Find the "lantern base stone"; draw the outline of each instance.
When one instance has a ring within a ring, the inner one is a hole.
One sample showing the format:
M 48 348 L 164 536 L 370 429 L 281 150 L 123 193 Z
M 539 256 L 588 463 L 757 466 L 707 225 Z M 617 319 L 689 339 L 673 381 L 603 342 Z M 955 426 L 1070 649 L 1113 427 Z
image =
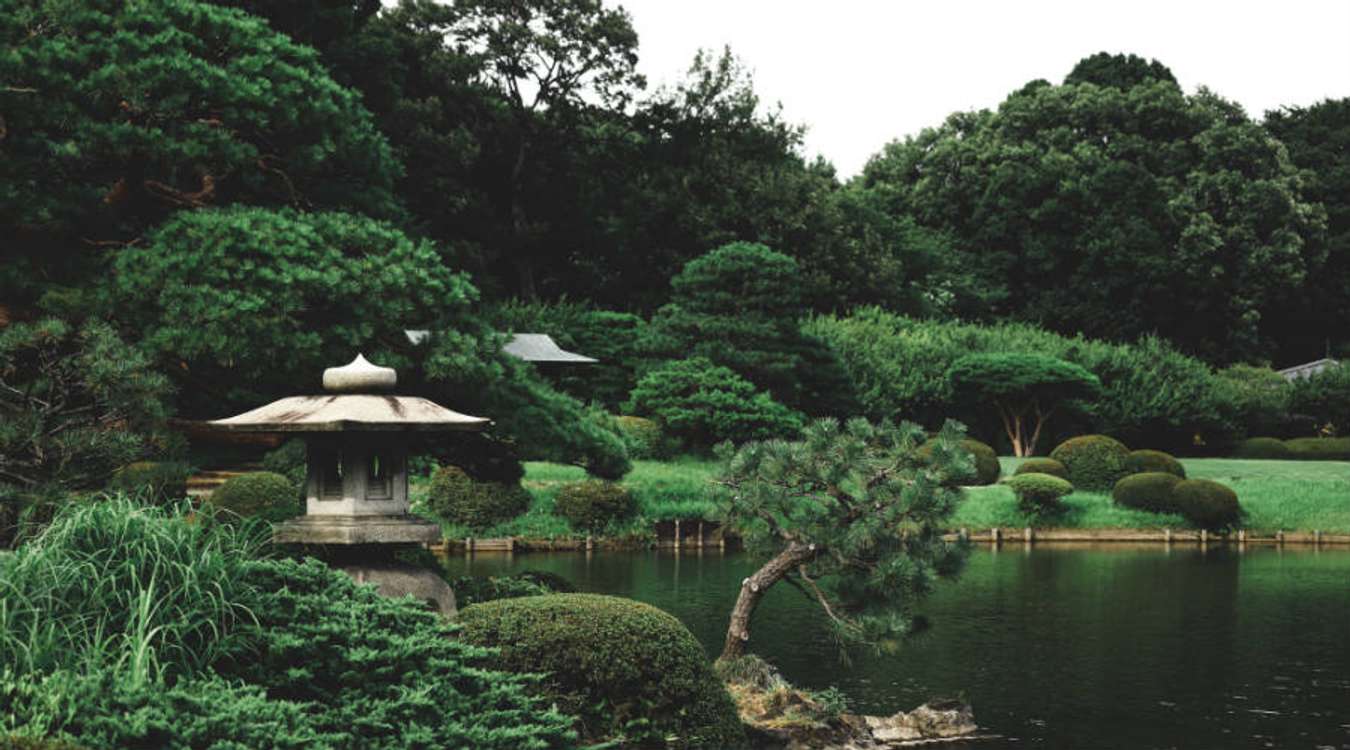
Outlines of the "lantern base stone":
M 337 544 L 341 545 L 372 544 L 433 543 L 443 540 L 440 526 L 406 515 L 379 516 L 375 515 L 350 516 L 328 515 L 306 515 L 275 525 L 273 532 L 273 542 L 279 544 Z
M 395 564 L 366 564 L 346 566 L 341 569 L 359 583 L 373 584 L 381 596 L 392 598 L 411 596 L 446 618 L 453 618 L 457 613 L 455 596 L 451 587 L 433 571 L 409 565 Z

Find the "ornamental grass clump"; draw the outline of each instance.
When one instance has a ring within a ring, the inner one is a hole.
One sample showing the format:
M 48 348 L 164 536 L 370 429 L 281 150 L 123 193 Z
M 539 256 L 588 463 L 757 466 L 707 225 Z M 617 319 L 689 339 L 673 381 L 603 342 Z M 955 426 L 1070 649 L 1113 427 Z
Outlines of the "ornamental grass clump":
M 135 495 L 148 502 L 156 504 L 180 500 L 187 496 L 186 481 L 189 475 L 189 469 L 187 463 L 174 461 L 159 462 L 141 461 L 131 463 L 117 470 L 109 481 L 108 486 L 109 491 L 120 492 Z
M 1162 451 L 1145 449 L 1131 451 L 1126 457 L 1126 471 L 1130 474 L 1136 474 L 1148 472 L 1160 472 L 1172 474 L 1182 479 L 1186 478 L 1186 472 L 1181 462 L 1171 455 Z
M 700 643 L 676 618 L 652 606 L 627 599 L 590 594 L 557 594 L 494 601 L 470 606 L 459 612 L 464 641 L 498 650 L 491 663 L 503 670 L 546 674 L 536 689 L 566 712 L 577 715 L 579 732 L 588 740 L 621 739 L 635 747 L 732 748 L 745 746 L 746 739 L 735 709 L 721 681 L 714 674 Z
M 1104 435 L 1084 435 L 1066 440 L 1051 452 L 1049 457 L 1062 463 L 1068 470 L 1068 479 L 1077 489 L 1098 492 L 1109 491 L 1119 479 L 1128 473 L 1127 462 L 1129 451 L 1123 443 Z
M 1058 477 L 1062 479 L 1068 479 L 1068 470 L 1066 466 L 1057 460 L 1046 458 L 1032 458 L 1024 461 L 1014 470 L 1014 475 L 1030 473 L 1046 474 Z
M 1062 478 L 1048 474 L 1032 473 L 1021 473 L 1007 479 L 1004 483 L 1012 489 L 1017 499 L 1019 508 L 1024 513 L 1035 517 L 1055 515 L 1065 510 L 1061 498 L 1072 493 L 1074 488 L 1070 482 Z

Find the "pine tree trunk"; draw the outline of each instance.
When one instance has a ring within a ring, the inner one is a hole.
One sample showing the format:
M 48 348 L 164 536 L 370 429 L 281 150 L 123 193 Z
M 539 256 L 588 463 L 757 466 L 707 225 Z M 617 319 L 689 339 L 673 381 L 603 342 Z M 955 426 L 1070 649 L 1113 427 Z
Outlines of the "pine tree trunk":
M 743 581 L 741 590 L 731 615 L 724 649 L 718 660 L 734 659 L 744 655 L 750 636 L 749 625 L 755 610 L 767 590 L 781 580 L 797 566 L 813 557 L 815 553 L 814 545 L 809 545 L 794 541 L 757 571 Z

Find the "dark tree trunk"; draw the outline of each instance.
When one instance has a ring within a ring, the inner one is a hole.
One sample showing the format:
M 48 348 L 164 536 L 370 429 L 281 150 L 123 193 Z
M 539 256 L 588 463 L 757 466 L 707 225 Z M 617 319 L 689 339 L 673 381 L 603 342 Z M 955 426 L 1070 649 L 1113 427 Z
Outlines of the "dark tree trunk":
M 724 649 L 718 660 L 733 659 L 744 655 L 750 636 L 749 625 L 754 612 L 766 591 L 781 580 L 799 565 L 811 559 L 815 553 L 814 545 L 809 545 L 794 541 L 752 575 L 745 579 L 730 619 Z

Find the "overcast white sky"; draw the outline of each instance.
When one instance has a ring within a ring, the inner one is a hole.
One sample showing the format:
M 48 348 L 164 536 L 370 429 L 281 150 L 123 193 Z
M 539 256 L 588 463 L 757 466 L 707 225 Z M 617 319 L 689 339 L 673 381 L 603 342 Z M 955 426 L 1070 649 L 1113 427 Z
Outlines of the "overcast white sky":
M 853 175 L 886 142 L 940 123 L 950 111 L 994 107 L 1010 92 L 1036 77 L 1059 83 L 1078 59 L 1098 51 L 1131 52 L 1166 63 L 1188 92 L 1204 85 L 1241 104 L 1255 117 L 1281 105 L 1307 105 L 1323 99 L 1350 96 L 1350 0 L 1280 0 L 1271 2 L 1115 1 L 892 2 L 853 0 L 810 2 L 795 0 L 618 0 L 631 14 L 640 38 L 640 67 L 652 86 L 679 81 L 699 47 L 719 50 L 727 44 L 755 74 L 756 90 L 766 103 L 782 102 L 787 120 L 808 125 L 807 156 L 822 154 L 836 165 L 842 179 Z

